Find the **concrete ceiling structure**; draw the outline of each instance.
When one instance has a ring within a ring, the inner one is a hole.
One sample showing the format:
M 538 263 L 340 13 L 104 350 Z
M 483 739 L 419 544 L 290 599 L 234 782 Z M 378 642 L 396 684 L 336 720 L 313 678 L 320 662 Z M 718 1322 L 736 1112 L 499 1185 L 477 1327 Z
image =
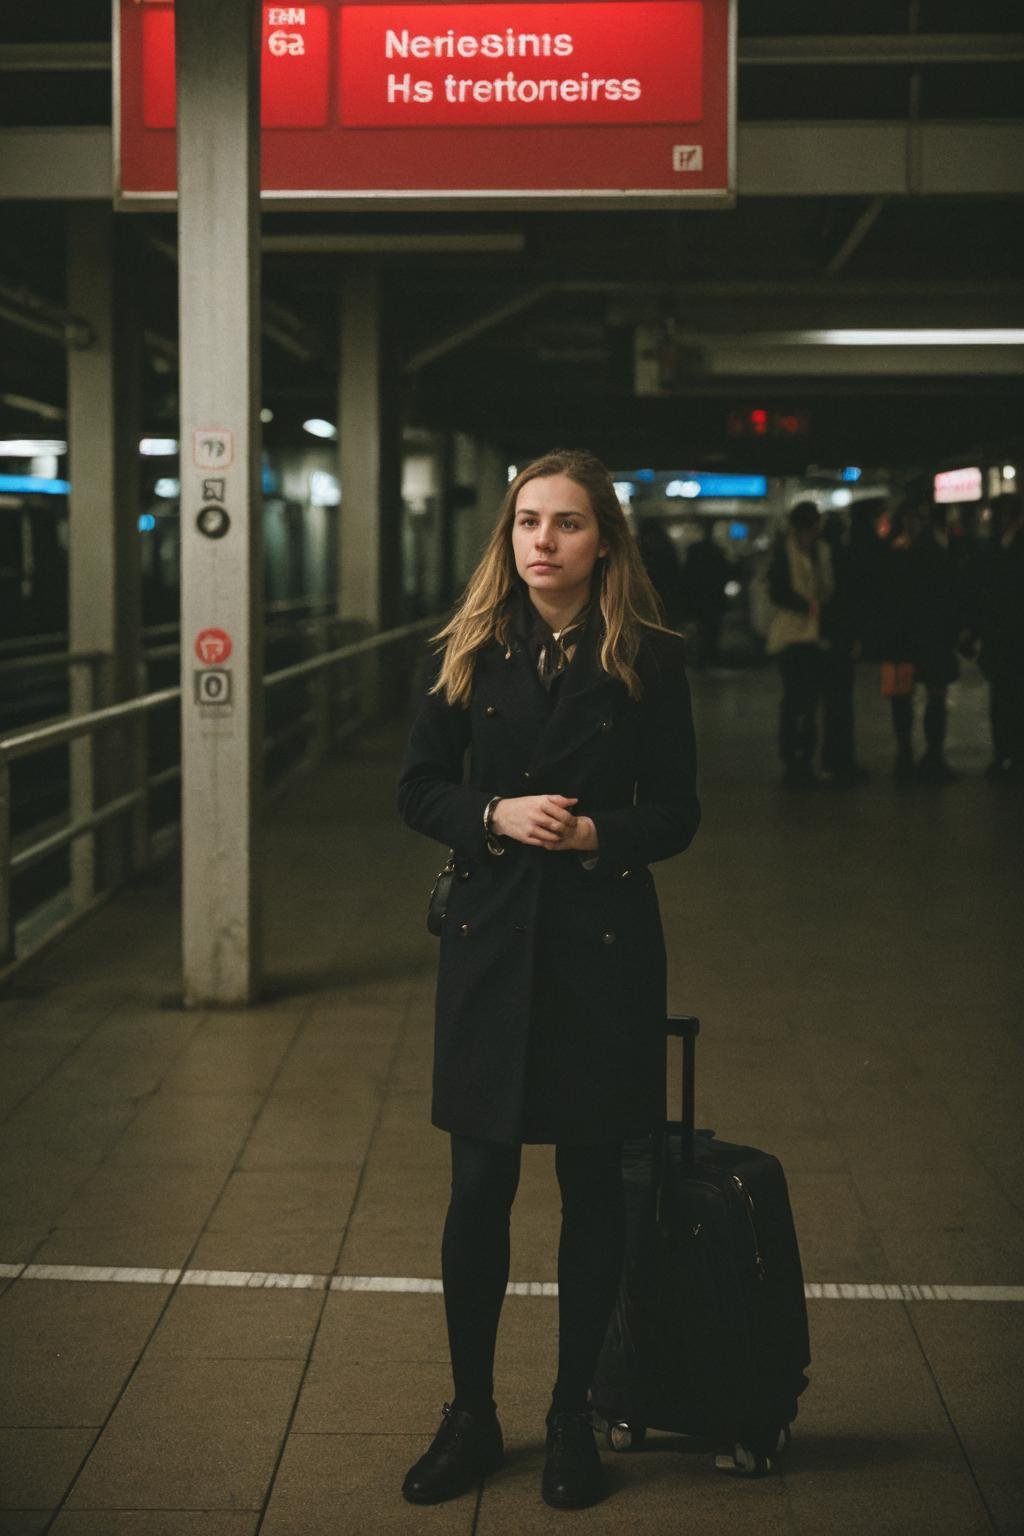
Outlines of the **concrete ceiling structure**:
M 1019 3 L 987 0 L 852 0 L 837 8 L 801 0 L 740 0 L 737 206 L 721 211 L 429 213 L 268 212 L 265 216 L 264 399 L 275 413 L 267 438 L 294 439 L 307 415 L 331 416 L 336 402 L 338 282 L 353 262 L 373 261 L 382 273 L 393 371 L 408 425 L 463 430 L 496 441 L 514 458 L 560 442 L 590 443 L 617 465 L 705 464 L 799 474 L 808 464 L 859 462 L 923 467 L 972 453 L 1010 451 L 1021 441 L 1024 394 L 1024 36 Z M 0 58 L 0 433 L 52 430 L 63 404 L 64 343 L 75 344 L 75 318 L 64 313 L 64 202 L 111 195 L 109 4 L 38 4 L 4 25 Z M 143 289 L 148 360 L 146 405 L 150 431 L 169 430 L 176 406 L 174 218 L 166 214 L 125 214 L 121 221 Z M 658 394 L 637 393 L 637 355 L 652 346 L 672 354 Z M 789 418 L 800 430 L 777 438 L 734 435 L 754 407 Z

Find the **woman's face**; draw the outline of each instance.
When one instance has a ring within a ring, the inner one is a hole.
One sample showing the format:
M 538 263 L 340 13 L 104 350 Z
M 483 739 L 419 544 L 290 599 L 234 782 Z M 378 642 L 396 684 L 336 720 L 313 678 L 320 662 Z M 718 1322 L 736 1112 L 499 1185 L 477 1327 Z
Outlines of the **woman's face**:
M 518 492 L 512 531 L 512 545 L 517 572 L 533 593 L 545 595 L 560 603 L 578 599 L 581 605 L 586 600 L 595 563 L 606 551 L 587 491 L 569 476 L 559 474 L 531 479 Z

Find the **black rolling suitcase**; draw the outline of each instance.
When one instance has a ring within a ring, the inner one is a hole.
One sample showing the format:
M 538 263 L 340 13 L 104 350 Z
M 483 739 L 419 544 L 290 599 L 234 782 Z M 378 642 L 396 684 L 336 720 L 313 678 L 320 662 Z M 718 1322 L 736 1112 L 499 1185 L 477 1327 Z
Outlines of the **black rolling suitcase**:
M 626 1257 L 620 1291 L 591 1389 L 592 1420 L 617 1451 L 639 1444 L 649 1427 L 719 1441 L 728 1452 L 716 1458 L 720 1468 L 756 1475 L 765 1473 L 789 1437 L 810 1356 L 802 1270 L 784 1175 L 779 1160 L 757 1149 L 727 1143 L 694 1128 L 694 1061 L 697 1018 L 669 1018 L 666 1031 L 683 1039 L 683 1120 L 666 1123 L 662 1135 L 625 1143 L 623 1161 L 627 1211 Z

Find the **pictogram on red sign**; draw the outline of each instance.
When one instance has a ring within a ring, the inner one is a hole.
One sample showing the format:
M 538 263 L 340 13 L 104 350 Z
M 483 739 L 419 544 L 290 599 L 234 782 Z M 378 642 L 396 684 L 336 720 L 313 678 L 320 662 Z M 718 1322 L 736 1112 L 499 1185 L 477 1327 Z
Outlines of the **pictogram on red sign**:
M 208 665 L 222 664 L 230 657 L 233 647 L 230 635 L 223 629 L 212 627 L 202 630 L 197 634 L 194 644 L 195 652 L 199 660 Z

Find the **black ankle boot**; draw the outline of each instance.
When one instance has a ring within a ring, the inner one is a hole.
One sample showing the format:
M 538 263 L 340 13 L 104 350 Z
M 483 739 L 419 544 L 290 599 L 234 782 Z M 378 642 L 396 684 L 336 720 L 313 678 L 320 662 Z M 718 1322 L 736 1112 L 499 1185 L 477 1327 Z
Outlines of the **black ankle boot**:
M 475 1486 L 481 1478 L 497 1468 L 503 1461 L 503 1441 L 501 1429 L 496 1416 L 475 1415 L 455 1409 L 445 1402 L 442 1423 L 428 1450 L 409 1470 L 402 1485 L 402 1492 L 407 1501 L 415 1503 L 434 1503 L 453 1498 Z
M 585 1412 L 571 1412 L 552 1409 L 547 1416 L 546 1457 L 542 1482 L 542 1494 L 545 1502 L 556 1508 L 581 1508 L 598 1502 L 606 1492 L 603 1466 L 595 1443 L 594 1434 Z

